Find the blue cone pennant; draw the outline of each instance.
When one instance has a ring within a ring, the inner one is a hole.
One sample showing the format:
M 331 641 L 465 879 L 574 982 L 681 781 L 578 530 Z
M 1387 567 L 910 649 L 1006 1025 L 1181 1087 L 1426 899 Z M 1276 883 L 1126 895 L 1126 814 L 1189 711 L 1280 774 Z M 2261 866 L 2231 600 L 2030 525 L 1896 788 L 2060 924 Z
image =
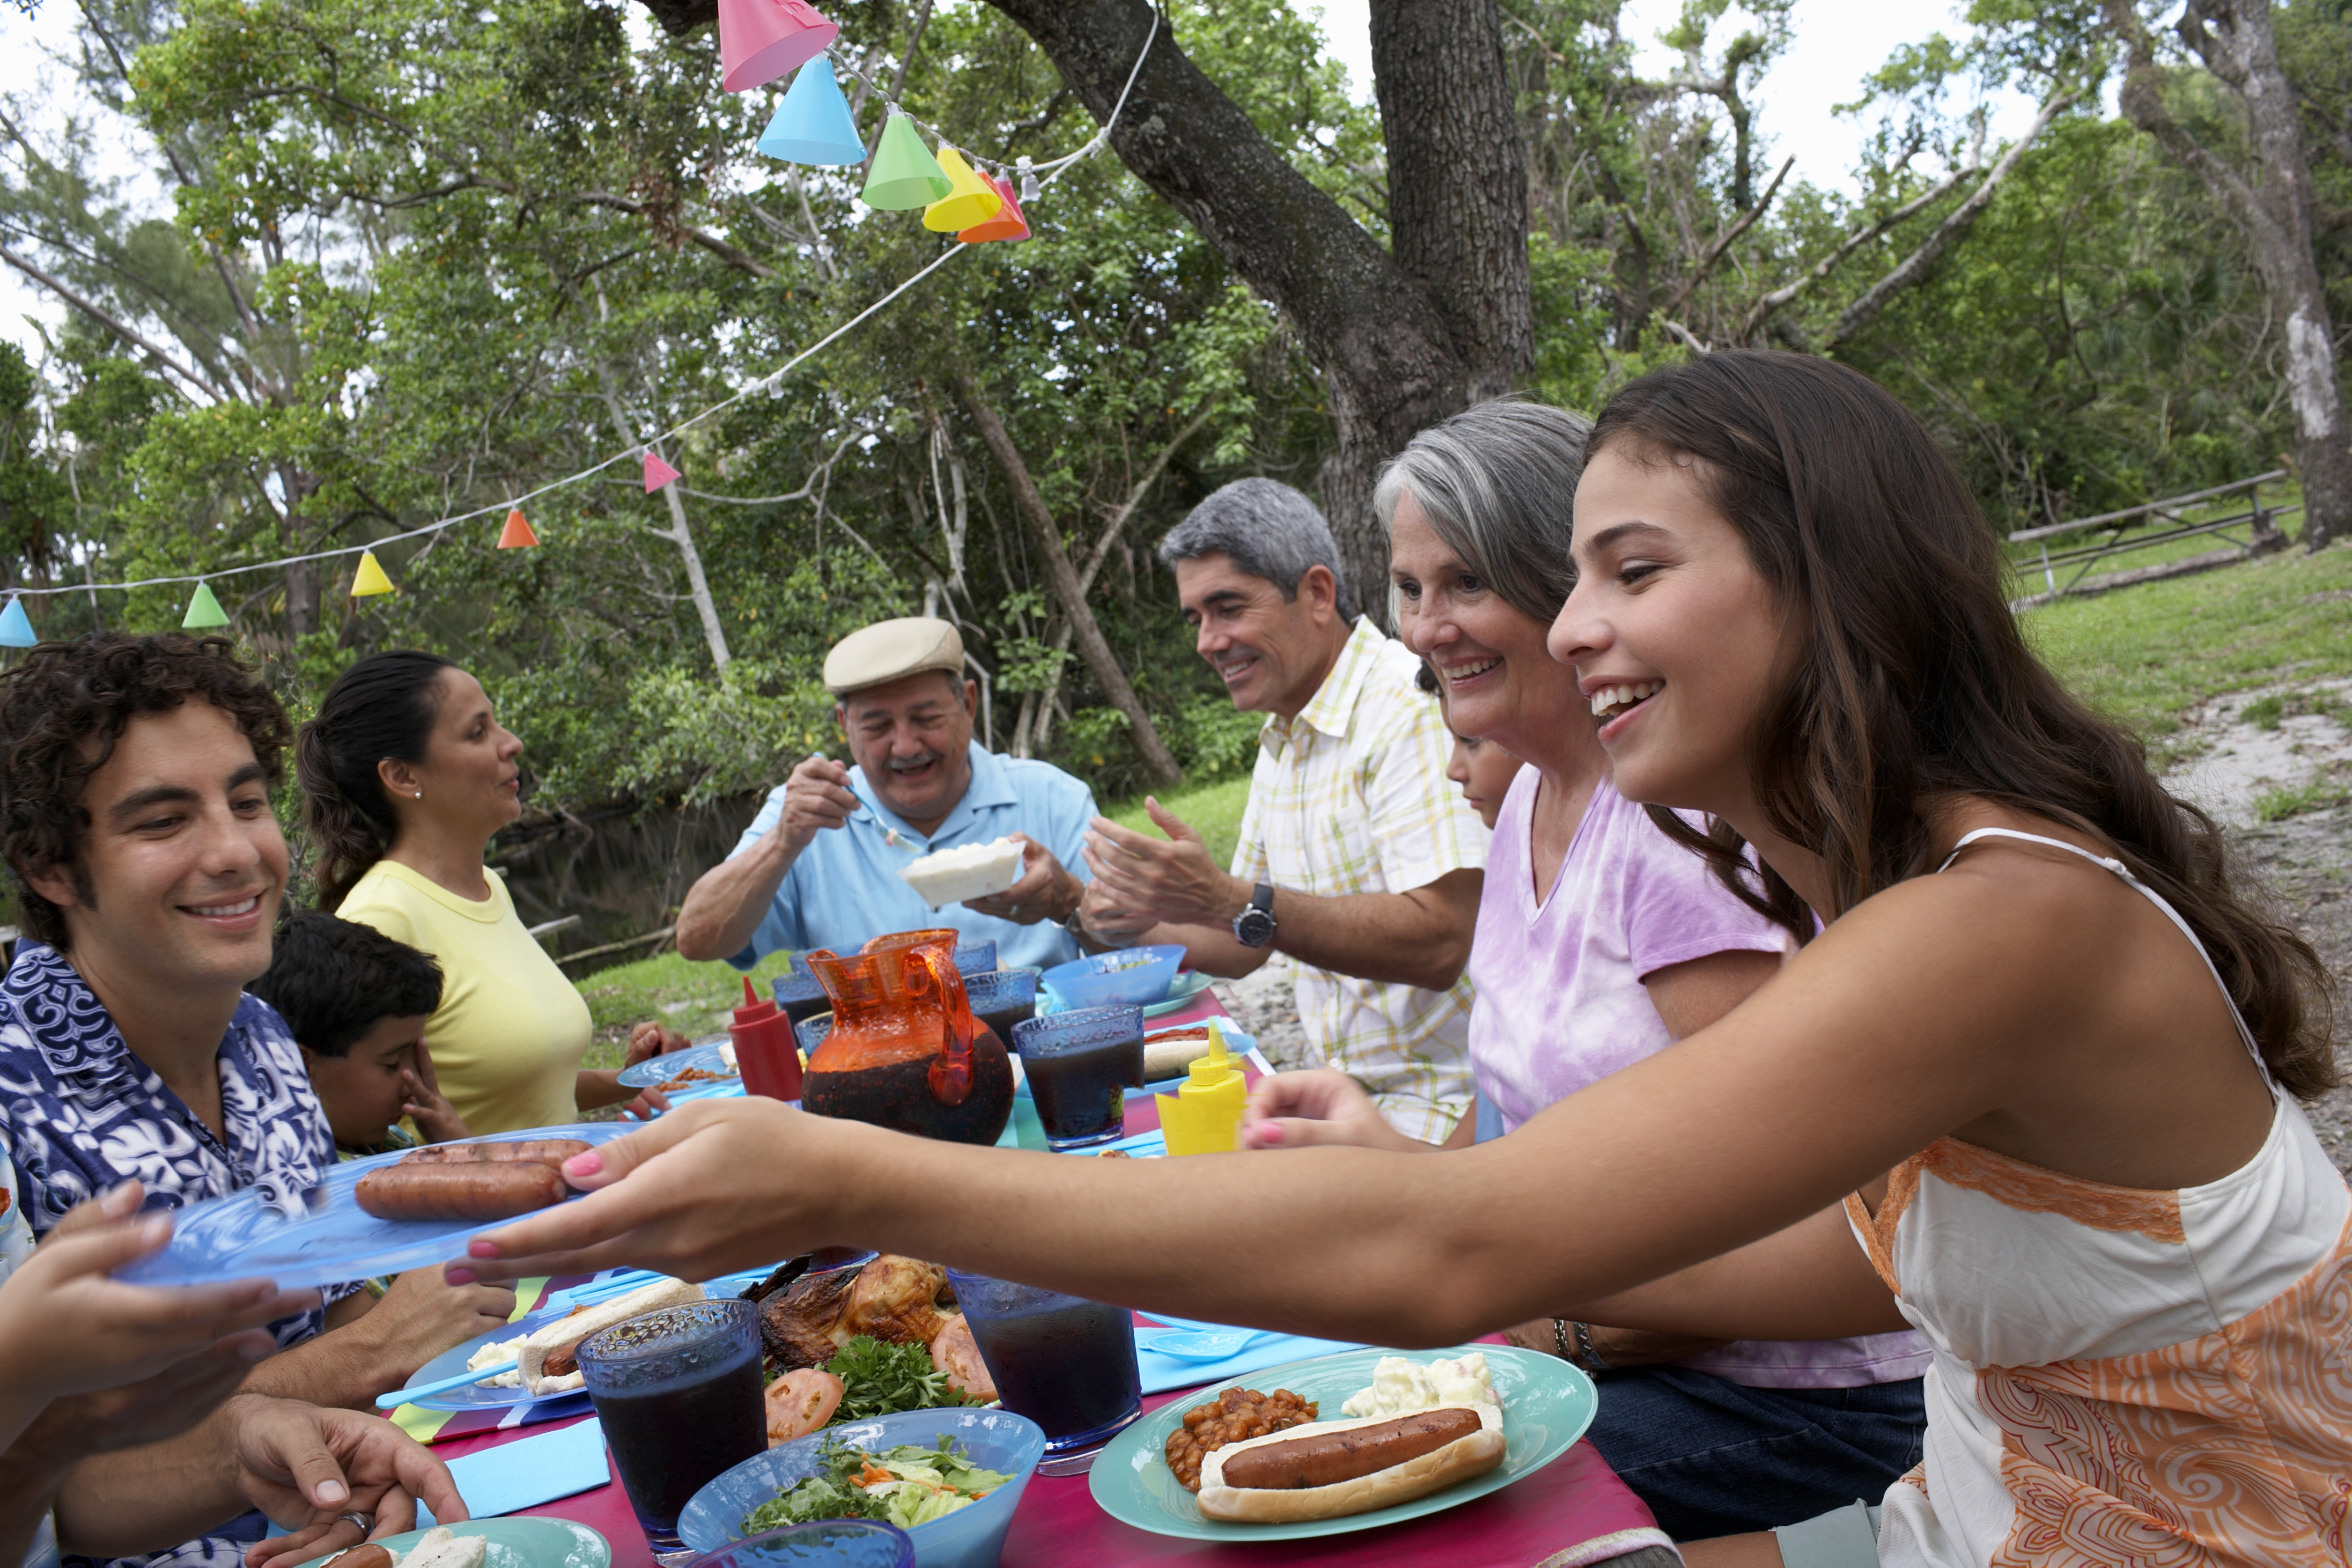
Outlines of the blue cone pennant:
M 802 67 L 757 144 L 758 151 L 773 158 L 811 165 L 840 166 L 863 162 L 866 153 L 829 60 L 821 56 Z
M 12 597 L 4 610 L 0 610 L 0 647 L 25 648 L 35 646 L 38 641 L 20 597 Z

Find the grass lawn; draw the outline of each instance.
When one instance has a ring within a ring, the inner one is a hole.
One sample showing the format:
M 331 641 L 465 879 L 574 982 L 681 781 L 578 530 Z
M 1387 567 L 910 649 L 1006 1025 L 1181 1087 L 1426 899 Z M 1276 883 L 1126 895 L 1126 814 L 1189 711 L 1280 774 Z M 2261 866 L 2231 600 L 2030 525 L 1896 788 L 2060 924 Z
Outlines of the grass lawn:
M 731 1009 L 742 1001 L 741 977 L 725 962 L 693 962 L 671 953 L 597 971 L 579 981 L 579 989 L 590 1007 L 596 1033 L 586 1064 L 592 1068 L 616 1068 L 623 1060 L 627 1031 L 636 1022 L 652 1017 L 692 1038 L 725 1030 Z M 1219 865 L 1229 863 L 1249 787 L 1246 775 L 1170 792 L 1161 804 L 1196 830 Z M 1106 814 L 1126 825 L 1154 834 L 1140 798 L 1110 808 Z M 763 960 L 751 974 L 759 996 L 767 997 L 771 979 L 789 967 L 788 955 L 777 953 Z
M 2352 674 L 2352 549 L 2335 548 L 2309 557 L 2295 549 L 2256 562 L 2030 610 L 2021 618 L 2029 641 L 2078 694 L 2146 738 L 2159 768 L 2184 758 L 2189 749 L 2178 742 L 2183 715 L 2201 699 L 2216 694 Z

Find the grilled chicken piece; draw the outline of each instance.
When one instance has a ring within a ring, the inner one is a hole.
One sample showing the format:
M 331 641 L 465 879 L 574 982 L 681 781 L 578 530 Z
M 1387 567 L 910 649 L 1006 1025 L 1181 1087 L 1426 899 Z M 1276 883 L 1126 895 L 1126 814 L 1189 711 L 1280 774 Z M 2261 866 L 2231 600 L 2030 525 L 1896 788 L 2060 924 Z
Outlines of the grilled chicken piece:
M 929 1344 L 944 1325 L 944 1316 L 934 1304 L 948 1282 L 943 1267 L 896 1255 L 882 1255 L 863 1269 L 852 1292 L 842 1340 L 862 1333 L 887 1343 Z
M 852 1337 L 862 1333 L 889 1343 L 930 1343 L 946 1321 L 935 1302 L 946 1291 L 945 1271 L 935 1264 L 884 1254 L 859 1270 L 845 1270 L 803 1277 L 783 1292 L 760 1303 L 764 1347 L 774 1364 L 784 1370 L 823 1365 Z

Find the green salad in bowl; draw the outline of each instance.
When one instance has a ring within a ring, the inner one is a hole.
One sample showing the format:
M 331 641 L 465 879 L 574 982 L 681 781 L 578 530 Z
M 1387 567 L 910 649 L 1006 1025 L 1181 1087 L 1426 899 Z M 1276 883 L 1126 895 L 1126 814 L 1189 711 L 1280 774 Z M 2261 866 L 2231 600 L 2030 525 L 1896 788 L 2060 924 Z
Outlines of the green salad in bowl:
M 909 1530 L 964 1509 L 1013 1480 L 1011 1476 L 971 1464 L 964 1447 L 943 1434 L 934 1448 L 906 1443 L 875 1454 L 829 1437 L 819 1449 L 820 1469 L 745 1515 L 741 1527 L 747 1536 L 796 1523 L 842 1518 L 878 1520 Z

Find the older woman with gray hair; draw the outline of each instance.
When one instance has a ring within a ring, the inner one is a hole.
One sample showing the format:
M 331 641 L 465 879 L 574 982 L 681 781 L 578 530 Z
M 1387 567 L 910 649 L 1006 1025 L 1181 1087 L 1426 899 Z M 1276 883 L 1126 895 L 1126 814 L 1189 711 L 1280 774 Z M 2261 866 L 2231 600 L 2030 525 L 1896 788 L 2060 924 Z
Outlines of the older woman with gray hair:
M 1794 936 L 1712 876 L 1705 863 L 1617 793 L 1575 672 L 1549 657 L 1545 635 L 1574 585 L 1570 521 L 1588 421 L 1538 403 L 1500 401 L 1481 404 L 1418 435 L 1384 469 L 1373 501 L 1388 529 L 1401 639 L 1436 672 L 1450 727 L 1525 759 L 1496 818 L 1467 971 L 1477 991 L 1469 1027 L 1472 1069 L 1507 1133 L 1559 1100 L 1713 1023 L 1771 977 Z M 1600 1376 L 1604 1396 L 1591 1436 L 1596 1448 L 1679 1540 L 1790 1524 L 1885 1488 L 1919 1457 L 1926 1347 L 1910 1333 L 1823 1343 L 1722 1342 L 1549 1319 L 1523 1326 L 1513 1338 L 1576 1361 Z M 1343 1078 L 1303 1072 L 1262 1081 L 1252 1105 L 1246 1140 L 1256 1148 L 1343 1143 L 1407 1149 Z

